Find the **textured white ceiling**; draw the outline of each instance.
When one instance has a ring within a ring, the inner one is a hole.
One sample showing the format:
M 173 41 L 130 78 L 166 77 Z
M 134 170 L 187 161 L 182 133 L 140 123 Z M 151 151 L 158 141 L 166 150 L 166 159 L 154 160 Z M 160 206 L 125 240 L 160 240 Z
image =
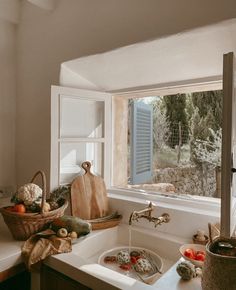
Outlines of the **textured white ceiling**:
M 223 54 L 232 51 L 236 51 L 236 19 L 232 19 L 218 24 L 205 27 L 159 39 L 132 45 L 104 53 L 81 58 L 66 62 L 61 65 L 60 84 L 65 86 L 106 91 L 110 91 L 149 86 L 197 79 L 217 77 L 222 75 L 223 65 Z

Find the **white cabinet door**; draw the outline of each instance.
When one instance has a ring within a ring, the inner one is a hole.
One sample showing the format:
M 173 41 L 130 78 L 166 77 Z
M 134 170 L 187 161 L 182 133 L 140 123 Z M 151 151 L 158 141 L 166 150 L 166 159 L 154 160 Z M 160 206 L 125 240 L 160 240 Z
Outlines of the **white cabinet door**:
M 68 88 L 53 86 L 51 93 L 51 167 L 50 186 L 51 190 L 63 184 L 70 183 L 79 174 L 83 174 L 83 170 L 81 167 L 82 162 L 89 161 L 92 163 L 92 169 L 93 173 L 104 178 L 105 182 L 109 187 L 110 177 L 110 164 L 111 142 L 111 95 L 101 92 Z
M 236 195 L 236 177 L 234 173 L 236 166 L 236 88 L 235 57 L 232 51 L 229 53 L 224 55 L 223 66 L 223 115 L 222 154 L 222 167 L 221 202 L 221 235 L 227 237 L 232 236 L 236 223 L 236 201 L 235 203 Z

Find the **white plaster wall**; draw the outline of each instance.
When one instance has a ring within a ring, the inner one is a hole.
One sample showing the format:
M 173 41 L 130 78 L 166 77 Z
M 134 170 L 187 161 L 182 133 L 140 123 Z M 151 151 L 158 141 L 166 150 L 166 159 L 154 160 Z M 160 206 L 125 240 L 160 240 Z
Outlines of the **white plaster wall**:
M 9 22 L 0 19 L 0 187 L 10 187 L 15 185 L 15 118 L 16 96 L 16 26 Z
M 57 0 L 27 0 L 31 3 L 40 7 L 41 8 L 48 10 L 49 10 L 49 11 L 54 9 L 56 5 Z
M 164 1 L 158 0 L 75 0 L 58 0 L 55 11 L 44 11 L 24 0 L 23 0 L 21 15 L 18 31 L 18 66 L 17 77 L 18 81 L 17 102 L 17 178 L 18 184 L 24 183 L 40 168 L 46 171 L 49 177 L 50 149 L 50 86 L 58 83 L 60 64 L 65 61 L 83 56 L 106 51 L 129 44 L 180 32 L 184 30 L 235 17 L 235 0 L 222 1 L 218 0 L 181 0 L 177 1 L 169 0 Z
M 0 19 L 1 19 L 15 23 L 18 23 L 19 19 L 20 3 L 20 1 L 18 0 L 0 0 Z
M 168 213 L 171 219 L 169 223 L 160 225 L 155 228 L 153 224 L 144 219 L 141 219 L 137 222 L 132 223 L 137 226 L 142 227 L 158 232 L 167 233 L 176 237 L 188 240 L 191 244 L 192 235 L 196 234 L 197 230 L 202 229 L 208 236 L 208 223 L 214 224 L 219 223 L 219 215 L 216 211 L 212 212 L 207 209 L 202 208 L 201 210 L 194 208 L 188 207 L 188 209 L 182 206 L 170 206 L 169 203 L 162 202 L 153 202 L 154 208 L 152 215 L 155 217 L 159 217 L 164 213 Z M 113 194 L 109 194 L 109 203 L 111 210 L 120 212 L 118 213 L 122 215 L 122 223 L 128 224 L 131 213 L 135 210 L 139 211 L 147 207 L 150 201 L 148 195 L 146 200 L 142 202 L 139 200 L 123 198 L 120 195 L 117 199 L 117 196 Z

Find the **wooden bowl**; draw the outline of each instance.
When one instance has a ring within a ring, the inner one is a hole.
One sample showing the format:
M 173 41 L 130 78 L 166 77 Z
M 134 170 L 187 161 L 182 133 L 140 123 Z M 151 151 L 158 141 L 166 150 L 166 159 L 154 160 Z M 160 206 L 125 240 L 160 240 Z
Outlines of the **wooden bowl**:
M 194 244 L 198 244 L 205 245 L 208 243 L 209 239 L 207 235 L 204 235 L 205 239 L 204 241 L 199 241 L 197 238 L 197 234 L 196 234 L 194 235 L 193 235 L 192 239 Z

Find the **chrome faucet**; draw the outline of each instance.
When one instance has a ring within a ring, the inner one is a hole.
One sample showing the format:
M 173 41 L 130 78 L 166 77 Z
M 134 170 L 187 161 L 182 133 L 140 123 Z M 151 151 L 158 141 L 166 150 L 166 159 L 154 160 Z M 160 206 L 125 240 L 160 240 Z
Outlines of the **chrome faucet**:
M 168 213 L 164 213 L 159 217 L 153 217 L 151 214 L 154 208 L 153 209 L 153 204 L 150 202 L 147 208 L 142 209 L 144 210 L 137 211 L 133 211 L 130 216 L 129 221 L 129 225 L 131 225 L 133 221 L 137 221 L 141 218 L 145 218 L 146 219 L 150 222 L 153 222 L 155 227 L 162 224 L 163 223 L 167 223 L 170 221 L 170 217 Z

